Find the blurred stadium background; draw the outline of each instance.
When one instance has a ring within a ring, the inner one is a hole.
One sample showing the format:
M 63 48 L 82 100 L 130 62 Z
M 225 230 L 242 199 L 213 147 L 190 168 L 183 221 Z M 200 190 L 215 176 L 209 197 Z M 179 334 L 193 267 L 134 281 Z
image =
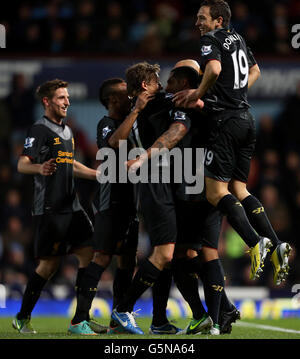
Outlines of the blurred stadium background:
M 35 267 L 32 251 L 32 223 L 30 215 L 32 192 L 32 179 L 17 173 L 16 164 L 23 146 L 26 130 L 42 113 L 40 105 L 35 101 L 34 92 L 38 84 L 49 79 L 60 78 L 70 82 L 71 105 L 68 120 L 75 134 L 77 159 L 90 166 L 96 167 L 96 124 L 106 111 L 97 99 L 99 86 L 104 79 L 117 76 L 123 78 L 126 67 L 136 62 L 144 60 L 161 65 L 161 77 L 163 85 L 171 68 L 176 61 L 187 57 L 197 59 L 199 55 L 198 41 L 199 35 L 194 25 L 200 0 L 128 0 L 124 2 L 112 0 L 58 0 L 40 1 L 15 1 L 15 6 L 1 9 L 0 20 L 6 31 L 6 48 L 1 50 L 0 69 L 0 316 L 12 316 L 19 309 L 20 301 L 28 276 Z M 257 124 L 257 144 L 249 181 L 249 189 L 260 198 L 280 239 L 289 242 L 293 247 L 290 275 L 285 283 L 278 287 L 273 286 L 271 266 L 267 262 L 261 280 L 253 282 L 248 280 L 249 262 L 243 242 L 224 220 L 220 244 L 220 252 L 227 275 L 228 294 L 241 309 L 244 317 L 273 317 L 300 316 L 300 303 L 296 294 L 300 289 L 300 57 L 300 50 L 292 48 L 292 26 L 300 21 L 300 0 L 285 0 L 281 1 L 261 0 L 259 2 L 229 1 L 232 11 L 232 25 L 244 37 L 256 56 L 263 75 L 250 91 L 249 98 Z M 43 291 L 42 298 L 34 314 L 66 315 L 72 310 L 77 263 L 74 258 L 68 257 L 63 262 L 59 271 Z M 95 303 L 95 311 L 102 316 L 109 316 L 112 283 L 115 266 L 114 262 L 104 274 Z M 76 184 L 83 206 L 93 218 L 90 204 L 97 185 L 91 182 L 78 180 Z M 187 314 L 188 310 L 173 286 L 169 309 L 174 316 Z M 149 251 L 148 237 L 141 223 L 138 260 L 147 255 Z M 151 293 L 147 292 L 143 298 L 147 314 L 151 314 Z

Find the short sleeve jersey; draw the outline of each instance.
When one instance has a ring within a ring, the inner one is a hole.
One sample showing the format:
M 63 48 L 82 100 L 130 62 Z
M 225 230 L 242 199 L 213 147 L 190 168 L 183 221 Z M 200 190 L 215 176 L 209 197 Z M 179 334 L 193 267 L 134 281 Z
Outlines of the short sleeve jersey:
M 256 64 L 255 59 L 251 51 L 247 46 L 243 38 L 234 30 L 230 30 L 223 28 L 206 33 L 200 40 L 201 58 L 200 63 L 201 69 L 204 73 L 206 64 L 212 60 L 216 60 L 220 61 L 222 69 L 220 74 L 214 85 L 211 87 L 203 98 L 206 108 L 216 111 L 229 110 L 246 109 L 250 107 L 247 99 L 248 85 L 248 80 L 249 68 Z
M 109 209 L 115 205 L 125 207 L 129 210 L 134 211 L 135 206 L 134 203 L 134 198 L 133 185 L 128 181 L 123 184 L 119 177 L 119 163 L 122 167 L 121 159 L 127 160 L 131 145 L 129 141 L 126 141 L 126 145 L 122 146 L 117 149 L 112 148 L 109 143 L 109 139 L 119 126 L 122 123 L 105 115 L 99 122 L 97 128 L 97 145 L 100 151 L 106 148 L 114 152 L 115 158 L 114 168 L 106 169 L 107 180 L 100 183 L 94 199 L 93 203 L 97 211 L 101 211 Z M 115 180 L 110 180 L 107 172 L 109 169 L 115 177 Z M 123 174 L 127 176 L 127 173 L 124 166 L 124 170 Z M 107 161 L 108 157 L 104 156 L 105 158 L 103 162 Z
M 67 213 L 77 211 L 81 209 L 80 203 L 76 194 L 73 173 L 74 149 L 74 140 L 72 131 L 66 124 L 58 124 L 45 117 L 34 123 L 29 130 L 26 138 L 22 155 L 29 157 L 32 163 L 41 164 L 50 159 L 54 158 L 56 162 L 57 168 L 56 172 L 49 176 L 45 176 L 38 174 L 34 176 L 34 194 L 32 210 L 32 215 L 41 215 L 47 213 Z
M 168 93 L 161 92 L 156 95 L 153 100 L 151 100 L 137 118 L 136 126 L 133 127 L 133 135 L 136 140 L 137 145 L 147 149 L 153 145 L 157 138 L 167 131 L 171 124 L 177 122 L 182 123 L 189 131 L 191 123 L 187 113 L 184 109 L 175 108 L 172 99 L 173 95 Z

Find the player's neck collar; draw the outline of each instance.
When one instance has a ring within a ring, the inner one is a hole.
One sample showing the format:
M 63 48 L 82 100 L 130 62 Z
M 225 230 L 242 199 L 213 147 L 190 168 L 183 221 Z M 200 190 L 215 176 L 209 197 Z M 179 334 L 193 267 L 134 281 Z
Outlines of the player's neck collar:
M 44 115 L 43 117 L 47 120 L 56 125 L 60 127 L 63 127 L 64 129 L 65 125 L 64 123 L 63 120 L 61 124 L 60 124 L 50 119 L 48 116 Z

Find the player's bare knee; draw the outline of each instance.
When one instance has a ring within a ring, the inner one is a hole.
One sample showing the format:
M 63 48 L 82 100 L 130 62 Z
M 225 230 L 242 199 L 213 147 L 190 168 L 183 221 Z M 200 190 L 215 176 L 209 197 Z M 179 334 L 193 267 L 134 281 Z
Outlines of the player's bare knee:
M 197 256 L 198 256 L 198 254 L 196 250 L 192 249 L 188 249 L 186 252 L 186 257 L 189 259 L 191 259 Z
M 36 269 L 36 273 L 46 280 L 50 280 L 52 276 L 56 273 L 60 263 L 60 257 L 53 257 L 48 259 L 49 258 L 42 259 L 40 260 L 39 264 Z
M 209 203 L 216 207 L 221 197 L 220 198 L 220 194 L 214 191 L 211 191 L 207 190 L 206 193 L 206 197 Z
M 215 248 L 204 246 L 202 248 L 202 257 L 204 261 L 205 262 L 206 262 L 220 258 L 219 257 L 218 252 L 219 251 Z
M 241 181 L 234 180 L 230 182 L 229 187 L 230 191 L 239 201 L 243 201 L 244 199 L 250 195 L 246 187 L 246 183 L 241 182 Z
M 102 252 L 95 252 L 93 257 L 92 261 L 98 265 L 103 267 L 106 268 L 108 267 L 111 261 L 112 257 L 112 255 L 101 251 Z
M 79 266 L 82 267 L 86 267 L 91 261 L 93 257 L 93 250 L 91 246 L 87 246 L 89 247 L 82 247 L 74 250 L 74 253 L 77 258 L 79 262 Z

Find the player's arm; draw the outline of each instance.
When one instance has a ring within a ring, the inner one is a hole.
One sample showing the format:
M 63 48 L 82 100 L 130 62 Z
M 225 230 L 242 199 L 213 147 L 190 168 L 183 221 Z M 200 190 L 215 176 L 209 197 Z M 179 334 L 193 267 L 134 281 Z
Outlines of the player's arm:
M 195 103 L 205 95 L 209 88 L 211 88 L 217 80 L 222 70 L 221 62 L 218 60 L 210 60 L 206 65 L 202 80 L 198 88 L 197 89 L 185 90 L 179 92 L 175 94 L 173 100 L 177 106 L 190 107 L 189 103 Z
M 159 154 L 160 154 L 162 150 L 172 149 L 185 135 L 188 131 L 188 129 L 183 123 L 177 122 L 171 125 L 168 130 L 161 135 L 153 144 L 152 146 L 148 148 L 146 152 L 142 153 L 138 159 L 131 160 L 127 162 L 127 168 L 132 171 L 136 171 L 142 164 L 152 157 L 154 157 Z
M 110 137 L 108 140 L 109 145 L 113 148 L 118 148 L 119 146 L 119 141 L 127 139 L 129 135 L 133 125 L 137 118 L 139 114 L 145 107 L 149 100 L 153 98 L 154 97 L 147 92 L 148 91 L 143 91 L 137 98 L 135 105 L 131 112 L 129 114 L 121 124 L 114 132 Z
M 256 64 L 249 69 L 248 84 L 248 88 L 252 87 L 252 86 L 257 80 L 260 76 L 261 74 L 259 66 Z
M 18 172 L 25 174 L 31 175 L 35 175 L 39 174 L 45 176 L 49 176 L 53 174 L 56 171 L 57 167 L 55 161 L 53 158 L 41 164 L 32 163 L 31 159 L 27 156 L 24 155 L 19 158 L 18 162 L 17 167 Z
M 93 169 L 88 167 L 81 163 L 75 160 L 74 159 L 73 166 L 73 172 L 75 177 L 80 178 L 94 180 L 96 180 L 96 175 L 97 171 Z

